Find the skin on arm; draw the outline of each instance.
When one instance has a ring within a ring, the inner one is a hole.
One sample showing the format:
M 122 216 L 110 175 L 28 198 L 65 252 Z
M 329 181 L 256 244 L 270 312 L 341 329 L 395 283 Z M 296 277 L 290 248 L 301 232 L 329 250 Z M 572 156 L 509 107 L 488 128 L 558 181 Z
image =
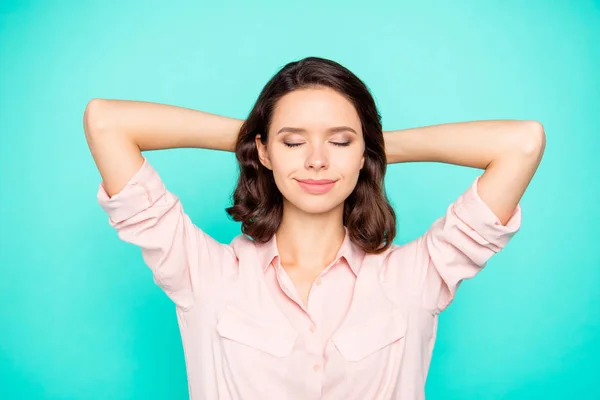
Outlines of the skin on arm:
M 384 132 L 388 163 L 415 162 L 438 162 L 471 167 L 485 170 L 478 183 L 478 194 L 504 225 L 508 222 L 537 169 L 544 153 L 546 140 L 543 127 L 538 121 L 498 120 L 487 120 L 444 124 L 400 130 Z
M 143 162 L 142 151 L 178 148 L 198 148 L 233 151 L 239 130 L 244 121 L 186 108 L 156 103 L 124 100 L 94 99 L 88 103 L 84 115 L 84 128 L 87 142 L 102 179 L 105 190 L 111 196 L 121 191 L 130 179 L 140 168 Z
M 187 147 L 232 150 L 241 126 L 241 121 L 183 108 L 153 103 L 118 100 L 103 100 L 93 99 L 86 108 L 84 120 L 86 138 L 103 181 L 98 190 L 98 200 L 109 216 L 109 224 L 117 230 L 120 239 L 137 246 L 141 249 L 144 261 L 153 273 L 154 280 L 177 305 L 188 310 L 196 303 L 196 293 L 202 292 L 207 284 L 220 277 L 222 272 L 218 266 L 231 265 L 232 253 L 206 234 L 191 221 L 178 198 L 166 188 L 160 177 L 149 163 L 144 166 L 143 151 Z

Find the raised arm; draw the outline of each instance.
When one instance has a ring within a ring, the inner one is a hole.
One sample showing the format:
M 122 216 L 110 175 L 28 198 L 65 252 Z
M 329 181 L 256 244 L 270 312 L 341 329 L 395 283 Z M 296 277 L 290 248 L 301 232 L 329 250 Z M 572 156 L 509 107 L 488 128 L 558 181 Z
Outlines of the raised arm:
M 142 155 L 141 151 L 188 147 L 224 150 L 233 150 L 242 121 L 178 107 L 146 102 L 95 99 L 87 105 L 84 120 L 86 137 L 92 154 L 103 180 L 98 187 L 97 199 L 109 218 L 109 223 L 117 231 L 119 238 L 140 248 L 145 262 L 152 271 L 154 280 L 175 303 L 184 309 L 190 309 L 196 302 L 198 296 L 222 277 L 225 268 L 234 264 L 234 256 L 229 247 L 217 242 L 193 223 L 176 195 L 168 190 L 157 172 Z
M 398 281 L 411 283 L 405 290 L 415 293 L 426 309 L 436 314 L 445 309 L 453 299 L 461 282 L 473 277 L 485 267 L 490 257 L 502 250 L 520 228 L 522 211 L 519 203 L 541 160 L 545 147 L 545 135 L 542 125 L 535 121 L 478 121 L 437 125 L 426 127 L 384 132 L 388 163 L 413 162 L 439 162 L 472 167 L 485 170 L 446 210 L 443 216 L 434 221 L 425 234 L 395 252 L 395 265 L 400 265 Z
M 507 222 L 518 204 L 535 173 L 544 153 L 545 145 L 545 133 L 542 125 L 535 121 L 501 120 L 486 120 L 444 124 L 386 132 L 384 134 L 388 163 L 415 162 L 438 162 L 466 166 L 485 170 L 478 183 L 478 194 L 503 224 Z
M 243 121 L 218 115 L 181 107 L 149 102 L 101 99 L 93 99 L 88 103 L 84 115 L 84 127 L 87 141 L 92 155 L 102 177 L 104 187 L 110 196 L 120 192 L 128 181 L 140 168 L 143 162 L 142 151 L 178 148 L 202 148 L 226 151 L 234 151 L 236 138 Z

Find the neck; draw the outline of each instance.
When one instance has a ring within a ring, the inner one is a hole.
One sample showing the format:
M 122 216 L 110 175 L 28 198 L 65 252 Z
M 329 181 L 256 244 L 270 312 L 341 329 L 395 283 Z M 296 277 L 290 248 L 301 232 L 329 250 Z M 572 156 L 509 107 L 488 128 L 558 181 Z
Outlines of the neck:
M 289 204 L 284 204 L 284 209 L 282 221 L 276 233 L 276 240 L 281 264 L 287 268 L 300 268 L 315 271 L 321 271 L 334 260 L 345 238 L 345 229 L 343 225 L 343 204 L 327 213 L 319 214 L 307 214 Z

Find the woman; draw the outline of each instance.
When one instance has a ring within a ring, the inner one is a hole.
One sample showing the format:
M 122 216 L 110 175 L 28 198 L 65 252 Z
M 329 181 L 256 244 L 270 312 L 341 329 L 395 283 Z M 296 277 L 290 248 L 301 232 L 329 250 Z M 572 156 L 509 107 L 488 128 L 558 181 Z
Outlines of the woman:
M 493 254 L 501 250 L 521 226 L 520 199 L 538 167 L 546 143 L 542 126 L 534 121 L 478 121 L 383 132 L 377 108 L 366 86 L 346 68 L 330 60 L 312 57 L 287 64 L 268 82 L 245 121 L 172 106 L 130 101 L 92 100 L 86 109 L 85 128 L 88 144 L 102 178 L 97 197 L 121 239 L 139 246 L 156 282 L 175 303 L 186 359 L 191 399 L 422 399 L 436 333 L 438 314 L 450 304 L 461 281 L 475 276 Z M 242 224 L 242 233 L 229 244 L 218 243 L 191 222 L 175 195 L 168 191 L 142 151 L 187 147 L 235 151 L 241 170 L 230 215 Z M 395 215 L 385 196 L 383 181 L 387 163 L 419 161 L 441 162 L 486 169 L 422 236 L 402 246 L 394 245 Z

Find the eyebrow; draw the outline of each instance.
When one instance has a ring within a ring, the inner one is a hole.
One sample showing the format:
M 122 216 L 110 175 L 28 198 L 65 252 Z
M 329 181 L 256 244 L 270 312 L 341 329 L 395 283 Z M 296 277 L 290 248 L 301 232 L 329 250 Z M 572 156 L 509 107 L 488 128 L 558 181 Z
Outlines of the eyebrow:
M 352 132 L 357 135 L 359 134 L 356 131 L 350 127 L 346 126 L 339 126 L 337 127 L 333 127 L 328 129 L 327 132 L 330 133 L 335 133 L 344 131 L 348 131 Z M 306 129 L 293 127 L 283 127 L 276 133 L 279 134 L 284 132 L 299 133 L 307 133 Z

